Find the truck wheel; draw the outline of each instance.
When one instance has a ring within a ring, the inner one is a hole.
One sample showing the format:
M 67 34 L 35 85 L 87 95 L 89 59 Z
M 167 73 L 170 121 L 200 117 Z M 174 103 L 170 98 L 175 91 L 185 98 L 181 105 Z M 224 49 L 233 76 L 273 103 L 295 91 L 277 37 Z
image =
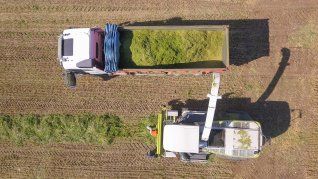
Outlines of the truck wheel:
M 74 72 L 70 72 L 66 71 L 65 74 L 65 82 L 68 87 L 72 88 L 76 87 L 76 77 Z

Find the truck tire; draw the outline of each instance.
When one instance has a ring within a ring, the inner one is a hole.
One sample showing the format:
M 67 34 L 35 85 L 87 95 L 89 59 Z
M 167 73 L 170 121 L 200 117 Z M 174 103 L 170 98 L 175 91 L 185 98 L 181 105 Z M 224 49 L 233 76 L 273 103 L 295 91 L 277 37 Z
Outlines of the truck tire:
M 65 74 L 65 82 L 67 86 L 71 88 L 75 88 L 76 86 L 76 77 L 74 72 L 72 72 L 66 71 Z

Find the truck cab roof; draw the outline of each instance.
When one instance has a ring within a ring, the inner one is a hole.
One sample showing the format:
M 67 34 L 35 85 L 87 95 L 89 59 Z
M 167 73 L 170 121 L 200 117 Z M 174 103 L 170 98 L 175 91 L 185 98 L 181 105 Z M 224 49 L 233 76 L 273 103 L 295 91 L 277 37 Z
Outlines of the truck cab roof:
M 75 29 L 67 29 L 63 31 L 61 39 L 61 52 L 62 64 L 65 69 L 75 69 L 79 68 L 75 65 L 78 63 L 85 60 L 91 59 L 93 58 L 91 52 L 90 54 L 90 49 L 91 29 L 89 28 L 77 28 Z

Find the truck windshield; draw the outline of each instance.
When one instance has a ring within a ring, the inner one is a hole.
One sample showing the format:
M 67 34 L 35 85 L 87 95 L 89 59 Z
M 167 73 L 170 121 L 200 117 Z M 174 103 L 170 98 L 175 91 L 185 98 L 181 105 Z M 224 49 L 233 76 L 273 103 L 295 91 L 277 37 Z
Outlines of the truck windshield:
M 69 39 L 63 39 L 62 44 L 62 56 L 73 56 L 73 39 L 71 38 Z

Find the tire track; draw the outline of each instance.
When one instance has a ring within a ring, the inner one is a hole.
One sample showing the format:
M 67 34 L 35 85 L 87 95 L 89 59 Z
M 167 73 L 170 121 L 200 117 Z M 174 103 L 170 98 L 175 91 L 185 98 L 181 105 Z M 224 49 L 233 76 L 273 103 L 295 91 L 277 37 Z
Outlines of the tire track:
M 80 171 L 81 175 L 86 172 L 91 176 L 94 172 L 98 176 L 104 176 L 110 174 L 114 175 L 118 174 L 123 175 L 127 174 L 134 175 L 141 175 L 145 174 L 150 175 L 160 175 L 162 172 L 156 172 L 158 168 L 161 168 L 165 176 L 183 176 L 200 177 L 205 170 L 205 176 L 209 175 L 206 170 L 209 167 L 204 165 L 180 163 L 178 160 L 164 160 L 148 159 L 144 156 L 140 154 L 140 151 L 145 152 L 145 145 L 141 143 L 129 142 L 115 144 L 116 151 L 113 147 L 107 147 L 106 149 L 94 150 L 96 147 L 92 147 L 93 150 L 81 150 L 82 145 L 76 145 L 72 147 L 72 149 L 59 148 L 58 146 L 53 147 L 39 147 L 35 146 L 31 147 L 9 147 L 5 149 L 1 149 L 0 153 L 2 157 L 0 164 L 1 173 L 5 176 L 7 172 L 18 170 L 20 171 L 19 175 L 23 174 L 23 175 L 27 176 L 34 173 L 36 168 L 40 167 L 45 172 L 47 176 L 59 176 L 60 172 L 65 170 L 69 172 L 76 171 Z M 214 165 L 212 173 L 218 171 L 219 176 L 225 175 L 229 175 L 228 171 Z M 184 169 L 186 168 L 192 168 L 191 172 Z M 71 176 L 78 176 L 74 172 Z M 128 154 L 126 150 L 130 151 Z

